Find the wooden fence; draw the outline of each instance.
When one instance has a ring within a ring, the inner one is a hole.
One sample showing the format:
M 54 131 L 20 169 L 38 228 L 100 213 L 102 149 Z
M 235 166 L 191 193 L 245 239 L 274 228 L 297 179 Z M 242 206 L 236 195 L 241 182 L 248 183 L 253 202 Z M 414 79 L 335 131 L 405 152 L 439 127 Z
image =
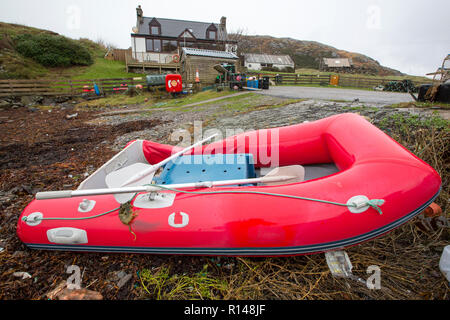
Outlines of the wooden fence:
M 32 95 L 49 96 L 76 96 L 86 92 L 86 89 L 91 90 L 94 88 L 94 84 L 97 84 L 101 92 L 105 94 L 111 93 L 115 91 L 114 88 L 120 88 L 120 86 L 126 84 L 127 86 L 140 85 L 145 86 L 146 81 L 144 77 L 140 78 L 125 78 L 103 79 L 81 80 L 0 80 L 0 97 L 17 96 L 28 96 Z
M 283 85 L 319 85 L 326 86 L 330 85 L 333 75 L 315 75 L 293 74 L 281 74 L 277 82 L 277 76 L 274 74 L 261 74 L 253 73 L 248 75 L 254 76 L 258 75 L 267 76 L 273 81 L 278 84 Z M 389 81 L 402 81 L 397 79 L 378 78 L 364 77 L 339 76 L 338 86 L 344 87 L 363 88 L 373 88 L 381 85 L 382 86 L 386 85 Z M 419 86 L 428 82 L 412 81 L 415 86 Z
M 126 62 L 126 57 L 127 55 L 131 55 L 131 49 L 113 49 L 109 51 L 106 56 L 106 59 L 110 60 Z

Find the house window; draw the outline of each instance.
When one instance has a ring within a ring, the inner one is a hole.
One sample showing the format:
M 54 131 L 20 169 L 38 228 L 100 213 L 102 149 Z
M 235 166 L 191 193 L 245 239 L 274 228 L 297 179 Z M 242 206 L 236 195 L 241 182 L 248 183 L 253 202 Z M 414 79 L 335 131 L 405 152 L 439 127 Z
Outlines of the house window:
M 177 50 L 178 46 L 177 41 L 175 41 L 163 40 L 163 52 L 172 52 L 176 50 Z
M 150 34 L 155 35 L 160 35 L 160 27 L 158 26 L 151 26 L 150 29 Z
M 208 33 L 207 38 L 209 39 L 213 39 L 215 40 L 217 36 L 217 32 L 215 31 L 213 31 L 209 30 Z
M 154 40 L 153 47 L 155 52 L 161 52 L 161 40 Z
M 153 50 L 153 39 L 146 39 L 146 51 L 148 52 L 152 52 Z
M 188 41 L 180 41 L 180 46 L 182 47 L 195 48 L 196 46 L 194 42 Z
M 161 40 L 153 39 L 146 39 L 146 48 L 147 52 L 161 52 Z

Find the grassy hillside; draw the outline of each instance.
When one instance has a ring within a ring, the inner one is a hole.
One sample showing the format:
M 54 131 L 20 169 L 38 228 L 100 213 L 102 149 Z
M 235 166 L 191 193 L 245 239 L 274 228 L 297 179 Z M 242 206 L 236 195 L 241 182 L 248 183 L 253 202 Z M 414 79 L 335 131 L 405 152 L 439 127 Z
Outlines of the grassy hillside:
M 318 70 L 319 68 L 321 59 L 326 58 L 351 58 L 354 66 L 353 72 L 357 74 L 384 76 L 402 76 L 403 74 L 396 70 L 380 65 L 378 61 L 364 55 L 337 49 L 327 45 L 313 41 L 305 41 L 288 38 L 276 38 L 269 36 L 257 36 L 231 35 L 231 37 L 238 41 L 238 46 L 240 53 L 253 53 L 280 54 L 286 54 L 291 56 L 295 63 L 297 68 Z
M 46 79 L 63 78 L 85 79 L 106 78 L 125 78 L 137 76 L 126 72 L 125 62 L 104 60 L 106 49 L 103 45 L 87 39 L 73 40 L 50 31 L 19 25 L 0 22 L 0 79 L 31 79 L 42 78 Z

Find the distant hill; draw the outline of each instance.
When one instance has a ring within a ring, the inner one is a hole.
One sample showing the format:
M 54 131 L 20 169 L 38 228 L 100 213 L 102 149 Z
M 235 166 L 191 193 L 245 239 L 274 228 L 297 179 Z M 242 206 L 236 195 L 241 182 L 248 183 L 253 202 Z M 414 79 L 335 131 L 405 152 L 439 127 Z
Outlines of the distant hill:
M 106 48 L 88 39 L 83 39 L 75 40 L 60 35 L 54 32 L 15 24 L 11 24 L 0 22 L 0 79 L 32 79 L 42 77 L 52 76 L 58 73 L 62 70 L 69 71 L 92 65 L 96 57 L 100 57 L 104 55 Z
M 306 41 L 289 38 L 277 38 L 269 36 L 260 36 L 236 35 L 229 35 L 233 39 L 238 41 L 239 53 L 254 53 L 277 54 L 286 54 L 291 56 L 295 63 L 297 68 L 319 69 L 321 59 L 326 58 L 351 58 L 354 66 L 353 71 L 354 73 L 384 76 L 400 76 L 405 75 L 399 71 L 380 65 L 378 61 L 362 54 L 345 51 L 314 41 Z

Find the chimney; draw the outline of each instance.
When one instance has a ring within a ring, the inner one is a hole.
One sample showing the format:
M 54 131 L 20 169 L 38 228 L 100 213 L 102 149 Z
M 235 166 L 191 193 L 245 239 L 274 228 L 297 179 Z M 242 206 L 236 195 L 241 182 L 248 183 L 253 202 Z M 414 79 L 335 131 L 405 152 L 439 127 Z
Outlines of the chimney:
M 220 41 L 226 41 L 228 37 L 227 33 L 226 24 L 226 17 L 222 17 L 220 20 L 219 33 L 219 37 L 218 37 Z
M 226 22 L 227 18 L 226 17 L 222 17 L 220 21 L 220 25 L 223 30 L 226 31 Z
M 141 5 L 137 5 L 139 6 L 136 9 L 137 15 L 137 19 L 138 25 L 143 23 L 143 11 L 141 7 Z

